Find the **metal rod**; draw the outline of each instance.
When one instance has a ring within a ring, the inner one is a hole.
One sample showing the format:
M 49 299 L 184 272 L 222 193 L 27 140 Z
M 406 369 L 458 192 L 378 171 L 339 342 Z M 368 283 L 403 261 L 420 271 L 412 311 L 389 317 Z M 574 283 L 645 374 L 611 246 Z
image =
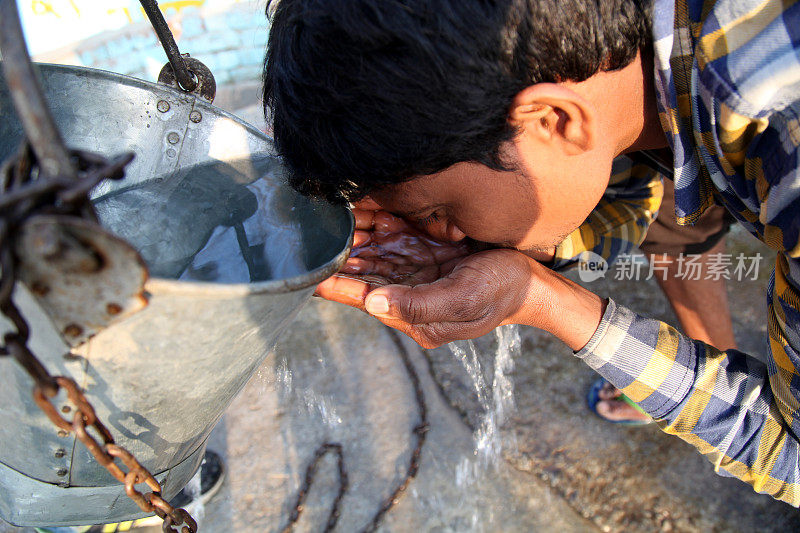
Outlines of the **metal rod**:
M 77 178 L 76 170 L 50 113 L 28 53 L 15 0 L 0 0 L 0 51 L 3 57 L 2 66 L 5 78 L 14 106 L 27 137 L 38 160 L 38 164 L 45 175 L 66 178 Z
M 251 282 L 257 281 L 257 273 L 255 264 L 245 230 L 242 222 L 239 222 L 234 225 L 235 232 L 242 256 L 247 266 Z
M 182 89 L 188 92 L 192 91 L 197 87 L 197 82 L 186 66 L 171 32 L 159 8 L 156 0 L 139 0 L 156 33 L 158 38 L 173 69 L 177 80 Z

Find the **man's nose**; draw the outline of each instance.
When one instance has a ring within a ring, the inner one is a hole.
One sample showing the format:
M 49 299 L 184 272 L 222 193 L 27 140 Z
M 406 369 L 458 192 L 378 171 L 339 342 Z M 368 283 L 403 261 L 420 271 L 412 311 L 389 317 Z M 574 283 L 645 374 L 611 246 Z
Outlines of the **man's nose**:
M 464 239 L 466 235 L 457 225 L 447 220 L 440 220 L 430 225 L 426 230 L 431 236 L 439 240 L 454 242 L 458 242 Z

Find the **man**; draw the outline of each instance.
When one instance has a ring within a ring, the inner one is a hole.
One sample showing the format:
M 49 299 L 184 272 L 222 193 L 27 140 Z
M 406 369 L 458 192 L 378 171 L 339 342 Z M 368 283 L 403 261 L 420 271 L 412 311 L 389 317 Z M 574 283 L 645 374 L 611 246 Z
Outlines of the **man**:
M 356 201 L 367 195 L 376 203 L 356 210 L 358 252 L 343 272 L 317 288 L 320 295 L 363 309 L 426 346 L 482 335 L 502 323 L 526 324 L 550 331 L 670 432 L 697 446 L 717 467 L 794 506 L 800 504 L 797 432 L 800 428 L 800 293 L 800 205 L 800 119 L 800 4 L 771 1 L 655 0 L 652 6 L 635 0 L 584 1 L 580 0 L 282 0 L 275 7 L 265 70 L 265 102 L 273 119 L 276 145 L 288 165 L 290 182 L 302 192 L 341 201 Z M 780 253 L 768 297 L 771 353 L 767 364 L 734 349 L 721 351 L 583 289 L 549 269 L 576 261 L 589 250 L 611 259 L 636 240 L 629 231 L 643 234 L 658 205 L 659 187 L 624 156 L 664 165 L 663 150 L 671 151 L 677 223 L 691 226 L 711 205 L 721 205 L 752 233 Z M 438 240 L 432 241 L 388 211 L 412 221 Z M 476 251 L 460 242 L 492 243 L 496 248 Z

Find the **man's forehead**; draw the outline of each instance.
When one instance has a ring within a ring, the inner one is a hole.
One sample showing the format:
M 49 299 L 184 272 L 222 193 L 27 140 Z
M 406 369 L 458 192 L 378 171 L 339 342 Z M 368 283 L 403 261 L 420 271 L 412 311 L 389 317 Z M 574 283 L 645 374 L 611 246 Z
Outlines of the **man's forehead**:
M 504 182 L 496 180 L 496 172 L 478 163 L 467 162 L 456 164 L 442 171 L 432 174 L 419 176 L 403 182 L 382 187 L 370 194 L 385 209 L 404 216 L 412 217 L 441 205 L 457 204 L 466 196 L 481 196 L 485 187 L 502 187 Z
M 400 183 L 386 186 L 372 192 L 370 196 L 385 209 L 404 216 L 412 216 L 418 214 L 439 201 L 444 192 L 441 187 L 437 188 L 436 183 L 430 183 L 432 176 L 424 176 Z

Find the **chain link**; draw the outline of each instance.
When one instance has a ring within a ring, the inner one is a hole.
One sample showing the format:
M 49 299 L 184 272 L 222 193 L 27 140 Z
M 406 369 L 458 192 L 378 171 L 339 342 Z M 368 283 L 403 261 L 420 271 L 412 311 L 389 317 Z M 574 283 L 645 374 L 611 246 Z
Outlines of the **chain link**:
M 314 480 L 319 462 L 330 452 L 336 454 L 339 479 L 339 489 L 330 512 L 324 529 L 326 533 L 333 530 L 339 518 L 341 502 L 346 492 L 348 485 L 348 477 L 345 469 L 342 445 L 338 443 L 324 443 L 316 449 L 313 457 L 306 470 L 303 484 L 299 491 L 287 525 L 283 528 L 282 533 L 290 533 L 304 509 L 304 504 Z
M 412 385 L 417 403 L 420 422 L 412 431 L 416 438 L 416 445 L 412 452 L 405 475 L 392 491 L 390 495 L 383 499 L 377 511 L 370 522 L 362 529 L 363 533 L 376 531 L 385 516 L 398 502 L 401 495 L 418 472 L 421 455 L 429 426 L 426 401 L 419 378 L 406 348 L 396 331 L 387 327 L 386 331 L 395 345 Z M 290 533 L 297 523 L 303 511 L 306 498 L 314 481 L 318 464 L 325 455 L 331 452 L 336 454 L 339 478 L 339 488 L 324 529 L 326 533 L 333 530 L 339 518 L 341 504 L 348 486 L 348 476 L 345 468 L 342 444 L 327 442 L 319 446 L 307 468 L 303 483 L 297 494 L 289 520 L 283 528 L 282 533 Z
M 3 336 L 3 343 L 0 347 L 0 356 L 12 356 L 34 380 L 33 397 L 34 401 L 55 426 L 66 432 L 74 432 L 96 460 L 118 481 L 124 484 L 126 493 L 144 512 L 153 512 L 163 519 L 162 531 L 173 533 L 196 533 L 198 524 L 184 509 L 174 508 L 161 496 L 161 486 L 152 474 L 126 449 L 116 444 L 109 430 L 97 417 L 94 409 L 77 383 L 69 377 L 51 375 L 27 346 L 30 334 L 28 325 L 12 299 L 18 262 L 15 239 L 18 231 L 29 218 L 41 214 L 57 214 L 85 218 L 96 222 L 96 217 L 88 197 L 89 191 L 103 179 L 121 179 L 124 175 L 124 167 L 133 159 L 133 154 L 125 154 L 109 161 L 98 155 L 82 151 L 72 151 L 71 155 L 79 172 L 79 180 L 57 176 L 35 179 L 40 171 L 30 146 L 25 142 L 15 157 L 11 157 L 0 168 L 0 282 L 0 310 L 11 322 L 14 329 Z M 71 421 L 63 418 L 51 400 L 62 388 L 77 409 Z M 151 491 L 144 494 L 135 488 L 143 482 Z M 89 433 L 89 427 L 100 437 L 101 443 Z M 123 471 L 117 460 L 128 470 Z

